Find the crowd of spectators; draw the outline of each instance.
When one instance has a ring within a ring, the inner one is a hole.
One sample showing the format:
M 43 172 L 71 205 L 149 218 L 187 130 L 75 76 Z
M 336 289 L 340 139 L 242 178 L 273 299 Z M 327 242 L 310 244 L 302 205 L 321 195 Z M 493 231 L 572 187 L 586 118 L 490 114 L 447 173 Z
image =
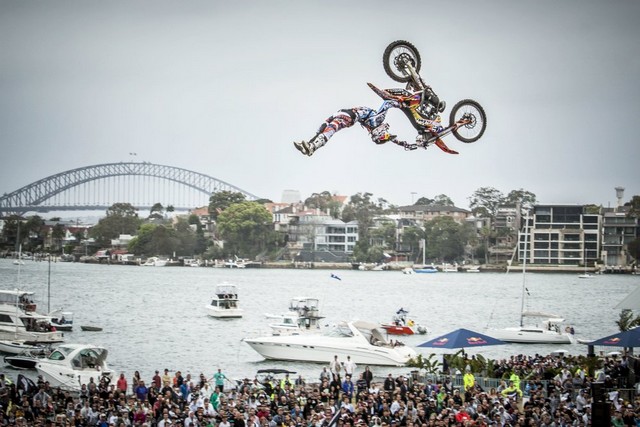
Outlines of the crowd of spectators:
M 0 426 L 41 427 L 47 426 L 152 427 L 182 426 L 187 427 L 410 427 L 443 426 L 523 426 L 552 427 L 600 425 L 599 420 L 607 419 L 614 426 L 640 426 L 640 401 L 635 398 L 634 381 L 628 380 L 634 371 L 634 359 L 625 356 L 600 358 L 602 364 L 595 369 L 584 356 L 519 356 L 492 362 L 490 371 L 497 380 L 492 383 L 482 380 L 476 358 L 464 359 L 464 368 L 449 375 L 420 373 L 394 376 L 377 367 L 375 376 L 371 367 L 358 368 L 350 360 L 347 366 L 335 359 L 313 379 L 282 373 L 278 376 L 231 381 L 220 370 L 210 378 L 201 373 L 195 377 L 166 369 L 162 375 L 158 370 L 148 382 L 142 380 L 138 372 L 128 381 L 122 373 L 118 378 L 84 385 L 79 393 L 53 388 L 40 377 L 35 383 L 22 376 L 14 379 L 0 373 Z

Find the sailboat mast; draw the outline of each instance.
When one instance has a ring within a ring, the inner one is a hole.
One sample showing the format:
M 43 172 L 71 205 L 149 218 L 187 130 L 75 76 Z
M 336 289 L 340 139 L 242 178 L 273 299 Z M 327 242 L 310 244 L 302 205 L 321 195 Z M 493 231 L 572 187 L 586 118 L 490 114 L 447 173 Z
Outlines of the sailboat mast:
M 520 327 L 524 326 L 523 325 L 523 321 L 524 305 L 526 286 L 526 266 L 527 258 L 528 242 L 528 238 L 529 232 L 528 231 L 529 215 L 528 211 L 525 219 L 524 236 L 523 263 L 522 264 L 522 294 L 521 299 L 520 322 Z

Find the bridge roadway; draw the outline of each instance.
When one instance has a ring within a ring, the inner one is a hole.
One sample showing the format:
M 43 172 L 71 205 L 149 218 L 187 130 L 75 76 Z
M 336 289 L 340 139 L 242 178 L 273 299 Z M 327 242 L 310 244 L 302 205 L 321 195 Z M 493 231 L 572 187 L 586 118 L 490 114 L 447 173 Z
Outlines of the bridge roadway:
M 87 166 L 62 172 L 39 180 L 10 193 L 6 193 L 0 197 L 0 215 L 21 215 L 27 212 L 40 212 L 74 210 L 105 210 L 114 203 L 122 202 L 123 198 L 117 199 L 117 187 L 133 187 L 132 181 L 112 183 L 115 178 L 131 180 L 149 176 L 154 186 L 162 182 L 172 183 L 185 191 L 200 193 L 203 201 L 200 205 L 206 204 L 212 193 L 223 191 L 241 192 L 249 200 L 255 200 L 259 197 L 228 183 L 207 175 L 181 168 L 144 162 L 122 162 Z M 45 203 L 57 200 L 63 200 L 62 196 L 90 183 L 101 181 L 103 185 L 88 191 L 73 193 L 74 203 Z M 148 208 L 155 202 L 146 201 L 141 203 L 129 202 L 140 209 Z M 177 210 L 192 209 L 198 205 L 186 206 L 171 204 Z M 153 193 L 153 188 L 148 188 L 150 182 L 145 182 L 144 193 Z M 105 204 L 104 197 L 111 197 L 113 201 Z M 103 191 L 104 195 L 96 196 L 95 191 Z M 100 204 L 94 201 L 103 199 Z

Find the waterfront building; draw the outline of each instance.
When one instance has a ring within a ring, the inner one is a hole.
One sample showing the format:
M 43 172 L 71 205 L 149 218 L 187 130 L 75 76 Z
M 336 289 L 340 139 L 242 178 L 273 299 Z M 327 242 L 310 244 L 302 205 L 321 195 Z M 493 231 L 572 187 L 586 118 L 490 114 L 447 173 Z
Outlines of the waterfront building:
M 524 230 L 520 236 L 519 260 L 524 260 L 524 239 L 527 238 L 527 263 L 535 265 L 569 265 L 573 266 L 584 265 L 593 265 L 599 260 L 601 215 L 586 213 L 585 207 L 581 205 L 535 205 L 528 226 L 522 229 L 528 231 L 526 236 Z

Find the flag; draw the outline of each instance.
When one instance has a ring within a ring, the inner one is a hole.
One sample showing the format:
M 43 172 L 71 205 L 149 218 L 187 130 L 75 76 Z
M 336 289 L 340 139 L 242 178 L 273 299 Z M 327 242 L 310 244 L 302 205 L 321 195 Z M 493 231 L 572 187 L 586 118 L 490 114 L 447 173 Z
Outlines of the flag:
M 330 277 L 334 279 L 340 280 L 342 279 L 338 276 L 332 273 Z

